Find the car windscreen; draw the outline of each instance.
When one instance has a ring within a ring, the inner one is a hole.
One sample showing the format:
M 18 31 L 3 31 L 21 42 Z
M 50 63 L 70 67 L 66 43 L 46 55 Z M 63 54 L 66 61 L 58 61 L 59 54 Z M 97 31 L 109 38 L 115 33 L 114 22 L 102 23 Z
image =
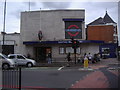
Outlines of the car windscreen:
M 2 58 L 9 58 L 4 54 L 2 54 Z

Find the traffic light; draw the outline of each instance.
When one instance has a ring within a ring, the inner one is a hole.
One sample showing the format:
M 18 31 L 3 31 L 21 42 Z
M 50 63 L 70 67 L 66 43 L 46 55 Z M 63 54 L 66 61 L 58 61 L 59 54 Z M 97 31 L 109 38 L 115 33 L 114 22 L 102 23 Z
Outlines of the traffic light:
M 75 48 L 75 42 L 74 38 L 71 38 L 72 46 L 72 48 Z
M 72 46 L 73 49 L 75 49 L 79 47 L 79 41 L 77 40 L 73 40 L 75 39 L 71 38 Z
M 79 42 L 80 41 L 76 40 L 76 48 L 80 47 L 79 46 Z

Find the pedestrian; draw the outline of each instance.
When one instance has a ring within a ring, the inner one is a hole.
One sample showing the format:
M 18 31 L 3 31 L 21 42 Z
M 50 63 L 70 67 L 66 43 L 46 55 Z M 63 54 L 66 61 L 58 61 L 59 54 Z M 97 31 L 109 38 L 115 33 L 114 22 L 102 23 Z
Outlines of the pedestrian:
M 28 52 L 27 57 L 28 58 L 29 58 L 30 60 L 31 56 Z
M 71 60 L 71 56 L 70 51 L 67 55 L 67 58 L 66 56 L 68 63 L 68 67 L 69 65 Z
M 88 58 L 87 54 L 85 52 L 84 57 L 84 58 Z
M 93 57 L 92 63 L 98 62 L 97 61 L 97 54 L 94 54 L 94 59 Z
M 92 61 L 92 54 L 90 52 L 87 56 L 89 61 Z
M 47 58 L 48 64 L 51 64 L 52 60 L 51 52 L 50 51 L 47 55 Z

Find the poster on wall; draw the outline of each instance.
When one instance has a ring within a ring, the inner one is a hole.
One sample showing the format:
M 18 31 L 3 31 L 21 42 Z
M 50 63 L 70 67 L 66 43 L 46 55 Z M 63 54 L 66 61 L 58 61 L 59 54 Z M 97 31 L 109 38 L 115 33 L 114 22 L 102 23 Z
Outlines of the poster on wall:
M 82 39 L 82 21 L 65 21 L 65 39 L 70 39 L 72 37 L 75 39 Z

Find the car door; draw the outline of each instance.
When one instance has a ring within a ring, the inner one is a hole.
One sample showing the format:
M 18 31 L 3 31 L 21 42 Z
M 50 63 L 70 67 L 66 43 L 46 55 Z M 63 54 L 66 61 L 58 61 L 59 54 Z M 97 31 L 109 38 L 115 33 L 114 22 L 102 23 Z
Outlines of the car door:
M 11 55 L 9 56 L 8 57 L 8 58 L 14 61 L 17 66 L 18 64 L 18 60 L 17 60 L 15 55 Z
M 25 57 L 24 57 L 21 55 L 17 55 L 17 60 L 19 65 L 26 65 L 27 62 L 26 61 Z

